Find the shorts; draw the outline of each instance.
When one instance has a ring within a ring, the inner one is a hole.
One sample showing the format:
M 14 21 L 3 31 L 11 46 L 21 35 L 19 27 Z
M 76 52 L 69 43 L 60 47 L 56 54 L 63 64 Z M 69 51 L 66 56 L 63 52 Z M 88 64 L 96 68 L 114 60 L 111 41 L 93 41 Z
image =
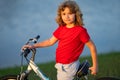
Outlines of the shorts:
M 57 70 L 57 80 L 73 80 L 76 73 L 78 69 L 80 64 L 79 60 L 76 61 L 69 64 L 65 64 L 57 63 L 56 62 L 55 67 Z

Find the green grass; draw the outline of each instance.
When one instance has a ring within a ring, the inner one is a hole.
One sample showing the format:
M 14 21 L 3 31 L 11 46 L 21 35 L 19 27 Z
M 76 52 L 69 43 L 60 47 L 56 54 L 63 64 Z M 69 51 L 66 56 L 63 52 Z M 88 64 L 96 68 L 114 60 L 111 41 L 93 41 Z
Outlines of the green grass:
M 120 52 L 109 52 L 111 53 L 102 54 L 102 53 L 98 55 L 99 72 L 98 73 L 96 76 L 93 76 L 89 74 L 89 76 L 88 74 L 89 80 L 93 80 L 93 78 L 97 78 L 101 77 L 108 76 L 120 77 Z M 50 63 L 38 64 L 38 65 L 41 70 L 49 77 L 50 77 L 51 80 L 57 80 L 56 77 L 56 69 L 54 68 L 55 62 L 48 62 Z M 0 69 L 0 76 L 2 76 L 8 74 L 19 74 L 20 70 L 20 67 L 19 67 L 15 66 L 17 67 L 8 68 Z M 86 59 L 90 61 L 90 65 L 91 63 L 91 57 L 87 56 L 88 57 L 81 57 L 80 60 L 81 62 L 85 60 Z M 33 72 L 31 72 L 33 73 L 29 76 L 33 78 L 31 80 L 35 80 L 34 78 L 36 78 L 36 74 L 35 76 Z M 26 69 L 26 68 L 27 67 L 23 68 Z

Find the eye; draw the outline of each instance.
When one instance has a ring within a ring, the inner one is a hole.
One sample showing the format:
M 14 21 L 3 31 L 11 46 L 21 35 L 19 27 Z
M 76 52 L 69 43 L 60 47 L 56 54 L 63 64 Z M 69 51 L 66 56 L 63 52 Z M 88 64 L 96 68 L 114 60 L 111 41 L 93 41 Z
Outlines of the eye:
M 64 13 L 62 13 L 62 15 L 67 15 Z
M 65 16 L 66 16 L 66 13 L 63 13 L 60 15 Z

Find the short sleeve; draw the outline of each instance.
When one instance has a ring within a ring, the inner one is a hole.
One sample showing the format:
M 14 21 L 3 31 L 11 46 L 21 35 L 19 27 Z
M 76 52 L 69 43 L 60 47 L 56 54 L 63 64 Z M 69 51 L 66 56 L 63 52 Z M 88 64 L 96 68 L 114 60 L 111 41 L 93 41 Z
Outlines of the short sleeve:
M 86 29 L 84 27 L 83 29 L 80 33 L 80 40 L 85 43 L 89 41 L 90 39 L 90 37 Z
M 60 29 L 60 27 L 58 27 L 53 33 L 54 36 L 58 39 L 59 39 Z

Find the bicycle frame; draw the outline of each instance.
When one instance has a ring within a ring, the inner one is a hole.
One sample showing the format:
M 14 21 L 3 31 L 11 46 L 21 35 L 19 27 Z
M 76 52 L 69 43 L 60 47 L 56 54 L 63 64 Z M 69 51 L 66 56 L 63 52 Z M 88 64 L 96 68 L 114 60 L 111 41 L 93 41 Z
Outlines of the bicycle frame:
M 30 60 L 29 63 L 28 67 L 26 71 L 26 72 L 30 73 L 28 72 L 31 72 L 32 69 L 42 80 L 49 80 L 49 78 L 44 75 L 39 68 L 34 62 L 34 58 L 35 54 L 34 52 L 33 55 Z

